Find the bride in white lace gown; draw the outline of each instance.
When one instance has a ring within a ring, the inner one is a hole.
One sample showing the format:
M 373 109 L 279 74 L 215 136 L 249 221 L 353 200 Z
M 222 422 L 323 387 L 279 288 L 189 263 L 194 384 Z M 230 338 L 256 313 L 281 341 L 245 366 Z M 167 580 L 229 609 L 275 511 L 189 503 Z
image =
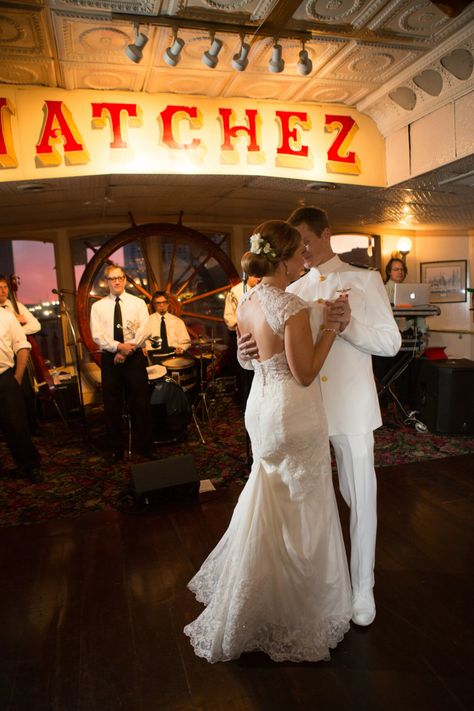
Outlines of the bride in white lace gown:
M 184 628 L 197 654 L 211 662 L 235 659 L 243 652 L 261 650 L 274 660 L 315 661 L 329 658 L 329 650 L 337 645 L 348 629 L 352 611 L 350 580 L 332 482 L 328 434 L 317 375 L 336 336 L 338 324 L 327 324 L 315 346 L 312 342 L 307 303 L 284 290 L 288 283 L 298 277 L 303 267 L 303 247 L 299 234 L 285 222 L 271 221 L 261 225 L 251 239 L 252 251 L 243 256 L 242 265 L 247 274 L 263 277 L 262 282 L 244 296 L 239 305 L 238 318 L 241 329 L 252 333 L 257 342 L 260 359 L 253 362 L 255 374 L 245 414 L 246 427 L 250 436 L 254 463 L 248 481 L 241 494 L 226 532 L 188 586 L 206 607 L 199 617 Z

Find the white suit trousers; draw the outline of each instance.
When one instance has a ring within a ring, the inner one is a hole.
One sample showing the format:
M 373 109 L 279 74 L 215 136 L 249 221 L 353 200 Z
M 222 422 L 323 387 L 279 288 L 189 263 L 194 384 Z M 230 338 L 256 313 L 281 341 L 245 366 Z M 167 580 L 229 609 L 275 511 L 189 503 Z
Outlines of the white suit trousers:
M 337 466 L 340 492 L 350 509 L 350 530 L 351 548 L 350 565 L 353 593 L 368 592 L 374 585 L 375 550 L 377 523 L 377 485 L 374 464 L 374 441 L 373 432 L 356 435 L 334 435 L 329 437 L 334 449 Z

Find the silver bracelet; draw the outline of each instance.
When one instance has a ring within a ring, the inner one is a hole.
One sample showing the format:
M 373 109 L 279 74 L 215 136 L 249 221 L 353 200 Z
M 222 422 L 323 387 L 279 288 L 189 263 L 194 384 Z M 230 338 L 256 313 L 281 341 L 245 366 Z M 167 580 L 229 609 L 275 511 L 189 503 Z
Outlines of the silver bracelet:
M 333 333 L 335 333 L 336 335 L 341 332 L 339 330 L 334 328 L 325 327 L 321 330 L 324 332 Z

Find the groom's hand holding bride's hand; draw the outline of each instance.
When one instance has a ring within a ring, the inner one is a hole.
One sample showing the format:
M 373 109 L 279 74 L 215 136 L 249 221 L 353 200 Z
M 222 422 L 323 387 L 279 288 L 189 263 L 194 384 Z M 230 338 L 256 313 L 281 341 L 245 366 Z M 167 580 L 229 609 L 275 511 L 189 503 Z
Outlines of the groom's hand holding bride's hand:
M 237 329 L 237 343 L 239 356 L 243 363 L 252 359 L 257 360 L 259 357 L 259 353 L 256 342 L 253 337 L 251 333 L 247 333 L 241 334 Z
M 326 320 L 327 324 L 331 323 L 331 327 L 334 322 L 338 324 L 340 332 L 344 331 L 350 320 L 351 316 L 351 311 L 349 302 L 346 293 L 334 301 L 326 301 Z

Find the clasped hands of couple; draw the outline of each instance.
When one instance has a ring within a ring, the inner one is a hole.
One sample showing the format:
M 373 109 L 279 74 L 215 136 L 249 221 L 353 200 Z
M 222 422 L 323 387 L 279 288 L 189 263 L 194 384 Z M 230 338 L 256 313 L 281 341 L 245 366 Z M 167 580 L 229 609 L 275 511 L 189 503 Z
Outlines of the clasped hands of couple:
M 342 333 L 349 323 L 351 316 L 351 311 L 347 293 L 343 293 L 335 300 L 331 301 L 329 300 L 324 302 L 325 306 L 325 315 L 322 328 L 336 331 L 338 333 Z M 238 349 L 244 361 L 251 360 L 259 360 L 259 351 L 256 342 L 251 333 L 245 333 L 241 334 L 238 330 Z

